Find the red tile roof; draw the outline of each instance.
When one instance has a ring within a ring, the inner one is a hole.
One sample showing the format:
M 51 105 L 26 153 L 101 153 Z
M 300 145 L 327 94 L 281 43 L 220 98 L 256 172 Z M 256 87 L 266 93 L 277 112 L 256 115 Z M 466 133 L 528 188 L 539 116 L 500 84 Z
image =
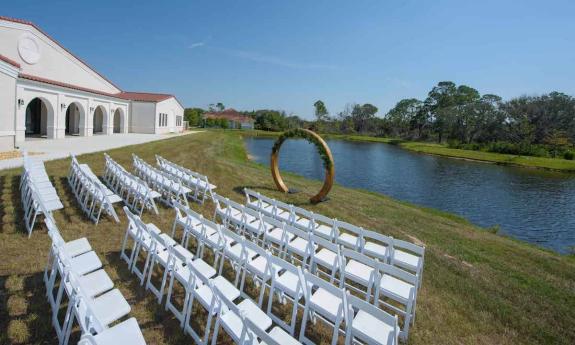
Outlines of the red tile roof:
M 75 58 L 95 73 L 97 74 L 112 85 L 118 89 L 121 90 L 120 88 L 107 78 L 98 72 L 92 67 L 84 61 L 78 57 L 49 35 L 45 32 L 39 27 L 35 24 L 29 21 L 13 18 L 2 16 L 0 16 L 0 20 L 3 20 L 12 22 L 31 26 L 40 32 L 51 40 L 59 46 L 64 50 Z
M 118 93 L 116 94 L 112 93 L 108 93 L 101 91 L 83 87 L 75 85 L 57 81 L 36 76 L 27 74 L 20 73 L 19 78 L 30 80 L 43 83 L 62 87 L 92 93 L 111 97 L 120 98 Z
M 120 98 L 136 101 L 149 102 L 160 102 L 164 100 L 168 99 L 175 96 L 168 94 L 151 93 L 137 92 L 122 92 L 118 94 L 119 99 Z
M 220 112 L 212 112 L 204 113 L 204 118 L 215 119 L 226 119 L 231 121 L 246 122 L 252 122 L 256 121 L 252 118 L 248 116 L 242 114 L 233 109 L 229 108 L 231 109 L 227 109 Z
M 36 76 L 27 74 L 20 73 L 19 76 L 20 78 L 43 83 L 62 87 L 86 92 L 117 98 L 126 100 L 137 101 L 152 102 L 156 103 L 174 97 L 175 99 L 175 96 L 168 94 L 133 92 L 109 93 L 104 92 L 71 84 L 61 82 Z
M 9 59 L 9 58 L 4 56 L 0 54 L 0 60 L 5 62 L 17 68 L 20 68 L 20 64 L 13 60 Z

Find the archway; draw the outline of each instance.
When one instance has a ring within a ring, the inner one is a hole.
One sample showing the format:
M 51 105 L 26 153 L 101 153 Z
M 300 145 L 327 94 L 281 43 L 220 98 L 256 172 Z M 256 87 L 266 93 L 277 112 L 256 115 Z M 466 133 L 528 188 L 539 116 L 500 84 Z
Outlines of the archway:
M 100 134 L 104 132 L 104 129 L 107 125 L 107 117 L 105 114 L 105 109 L 101 106 L 97 106 L 94 112 L 93 117 L 93 134 Z
M 47 101 L 38 97 L 31 99 L 26 108 L 25 129 L 25 137 L 42 137 L 44 138 L 53 136 L 48 134 L 48 128 L 52 129 L 54 122 L 54 113 L 51 104 Z
M 124 114 L 121 108 L 117 108 L 114 113 L 113 122 L 113 133 L 125 133 L 124 129 L 125 123 Z
M 68 107 L 66 111 L 65 126 L 65 135 L 72 135 L 77 136 L 82 134 L 83 136 L 84 134 L 80 132 L 80 128 L 84 128 L 85 119 L 85 115 L 82 107 L 76 102 L 72 102 Z

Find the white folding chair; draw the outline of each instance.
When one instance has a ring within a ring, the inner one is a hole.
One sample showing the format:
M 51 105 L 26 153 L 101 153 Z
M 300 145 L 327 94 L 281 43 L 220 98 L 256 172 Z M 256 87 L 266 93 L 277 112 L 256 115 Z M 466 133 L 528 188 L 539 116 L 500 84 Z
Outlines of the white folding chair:
M 363 233 L 364 243 L 361 249 L 363 254 L 370 256 L 384 262 L 389 263 L 389 257 L 390 249 L 393 243 L 393 238 L 374 231 L 364 230 Z
M 177 227 L 181 227 L 183 231 L 182 236 L 181 242 L 182 246 L 185 242 L 186 238 L 192 230 L 198 227 L 201 223 L 203 216 L 190 209 L 189 207 L 184 205 L 180 203 L 176 200 L 173 200 L 172 204 L 176 214 L 172 228 L 171 237 L 175 239 L 176 231 Z
M 297 319 L 297 313 L 299 309 L 300 303 L 304 296 L 304 287 L 296 266 L 278 257 L 272 256 L 270 258 L 272 265 L 272 270 L 276 271 L 272 273 L 267 307 L 267 313 L 273 321 L 284 329 L 288 331 L 290 335 L 294 336 Z M 289 323 L 285 321 L 279 316 L 273 313 L 273 306 L 274 296 L 284 305 L 288 298 L 292 304 L 292 308 L 290 316 Z
M 253 324 L 264 332 L 273 324 L 271 318 L 249 299 L 245 299 L 237 304 L 227 299 L 225 295 L 216 287 L 212 289 L 220 305 L 217 315 L 217 318 L 212 339 L 212 344 L 215 345 L 217 341 L 220 325 L 224 330 L 232 339 L 237 344 L 245 344 L 250 337 L 248 334 L 249 330 L 242 321 L 241 315 L 252 320 Z
M 337 243 L 349 248 L 359 251 L 363 246 L 363 229 L 349 223 L 341 221 L 337 221 L 336 225 L 338 232 Z
M 303 317 L 299 337 L 299 341 L 305 344 L 313 344 L 313 341 L 306 336 L 306 331 L 308 320 L 311 319 L 315 325 L 315 320 L 319 319 L 333 329 L 332 335 L 330 343 L 333 345 L 337 344 L 340 333 L 345 333 L 341 327 L 345 317 L 344 308 L 345 289 L 339 288 L 328 282 L 306 271 L 299 269 L 300 280 L 304 281 L 305 291 L 304 295 L 305 299 Z
M 378 276 L 378 262 L 374 259 L 353 250 L 344 247 L 340 252 L 342 257 L 344 270 L 340 282 L 340 286 L 344 285 L 348 289 L 365 296 L 366 301 L 370 301 L 373 289 L 375 290 L 376 279 Z M 353 284 L 347 282 L 349 279 Z
M 251 250 L 257 254 L 257 257 L 251 260 L 246 260 L 242 269 L 241 280 L 239 289 L 243 298 L 251 298 L 245 291 L 246 276 L 250 276 L 257 288 L 259 286 L 259 296 L 257 299 L 258 306 L 262 307 L 266 285 L 270 280 L 272 275 L 279 270 L 278 267 L 273 268 L 272 266 L 276 266 L 271 262 L 271 253 L 251 242 L 245 241 L 244 243 L 247 250 Z
M 412 243 L 394 238 L 393 240 L 390 255 L 390 264 L 407 270 L 414 273 L 418 279 L 417 289 L 421 286 L 423 271 L 424 256 L 425 252 L 425 247 L 416 245 Z
M 344 267 L 340 252 L 340 246 L 322 237 L 313 234 L 312 238 L 312 242 L 316 245 L 318 250 L 311 256 L 309 265 L 311 273 L 315 275 L 329 277 L 329 281 L 335 284 L 341 277 Z
M 407 272 L 400 268 L 383 263 L 378 263 L 378 275 L 376 287 L 374 295 L 374 305 L 379 308 L 383 307 L 399 315 L 403 316 L 403 321 L 400 333 L 401 340 L 407 340 L 410 327 L 415 322 L 415 314 L 417 294 L 417 276 L 411 273 Z
M 317 245 L 313 243 L 313 236 L 311 232 L 304 231 L 290 225 L 286 225 L 284 229 L 286 233 L 285 238 L 292 237 L 291 241 L 287 242 L 282 249 L 282 255 L 287 261 L 296 262 L 304 268 L 308 268 L 309 260 L 315 252 Z
M 313 213 L 312 223 L 313 221 L 312 230 L 315 235 L 324 238 L 330 241 L 335 242 L 338 235 L 337 224 L 337 220 L 322 215 L 317 213 Z
M 393 316 L 378 308 L 347 292 L 345 296 L 346 312 L 346 345 L 357 344 L 380 345 L 395 345 L 399 344 L 399 330 L 397 317 Z

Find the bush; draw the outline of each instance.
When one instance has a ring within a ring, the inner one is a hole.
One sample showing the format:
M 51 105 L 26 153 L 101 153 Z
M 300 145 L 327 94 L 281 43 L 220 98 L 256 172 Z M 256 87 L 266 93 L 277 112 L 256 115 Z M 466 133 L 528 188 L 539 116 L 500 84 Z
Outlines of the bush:
M 573 160 L 575 157 L 575 153 L 573 151 L 567 150 L 569 151 L 565 151 L 563 155 L 563 158 L 567 160 Z

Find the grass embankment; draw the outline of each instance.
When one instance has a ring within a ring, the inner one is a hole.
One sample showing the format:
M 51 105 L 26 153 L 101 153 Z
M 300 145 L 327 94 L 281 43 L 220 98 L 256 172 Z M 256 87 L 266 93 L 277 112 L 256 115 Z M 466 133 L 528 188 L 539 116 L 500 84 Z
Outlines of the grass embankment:
M 131 168 L 131 152 L 135 153 L 149 162 L 153 162 L 155 153 L 207 175 L 218 187 L 217 192 L 240 202 L 244 201 L 242 187 L 253 188 L 273 197 L 337 218 L 400 238 L 423 242 L 427 246 L 423 285 L 419 293 L 415 325 L 410 334 L 409 344 L 575 344 L 575 260 L 481 230 L 460 218 L 402 203 L 379 194 L 335 186 L 328 202 L 311 206 L 307 199 L 320 188 L 321 183 L 286 174 L 284 178 L 289 185 L 305 192 L 285 196 L 275 190 L 267 167 L 248 161 L 239 132 L 220 132 L 212 131 L 108 151 L 110 155 L 127 168 Z M 37 229 L 29 240 L 20 221 L 22 217 L 18 187 L 20 170 L 0 171 L 2 198 L 0 210 L 0 344 L 55 344 L 55 334 L 51 326 L 42 278 L 42 274 L 50 241 L 44 228 Z M 55 212 L 55 218 L 65 239 L 70 240 L 86 236 L 101 259 L 107 272 L 132 306 L 131 315 L 137 317 L 148 344 L 190 344 L 193 340 L 181 331 L 174 317 L 138 284 L 136 277 L 127 271 L 125 262 L 120 260 L 119 252 L 127 221 L 118 206 L 122 224 L 115 224 L 106 216 L 97 227 L 85 219 L 66 183 L 69 159 L 47 162 L 47 169 L 65 206 L 63 210 Z M 161 206 L 159 216 L 144 212 L 144 221 L 153 222 L 164 231 L 170 231 L 174 211 Z M 90 165 L 96 174 L 103 174 L 104 156 L 100 153 L 78 156 L 79 161 Z M 214 205 L 208 203 L 204 206 L 192 205 L 194 209 L 211 218 Z

